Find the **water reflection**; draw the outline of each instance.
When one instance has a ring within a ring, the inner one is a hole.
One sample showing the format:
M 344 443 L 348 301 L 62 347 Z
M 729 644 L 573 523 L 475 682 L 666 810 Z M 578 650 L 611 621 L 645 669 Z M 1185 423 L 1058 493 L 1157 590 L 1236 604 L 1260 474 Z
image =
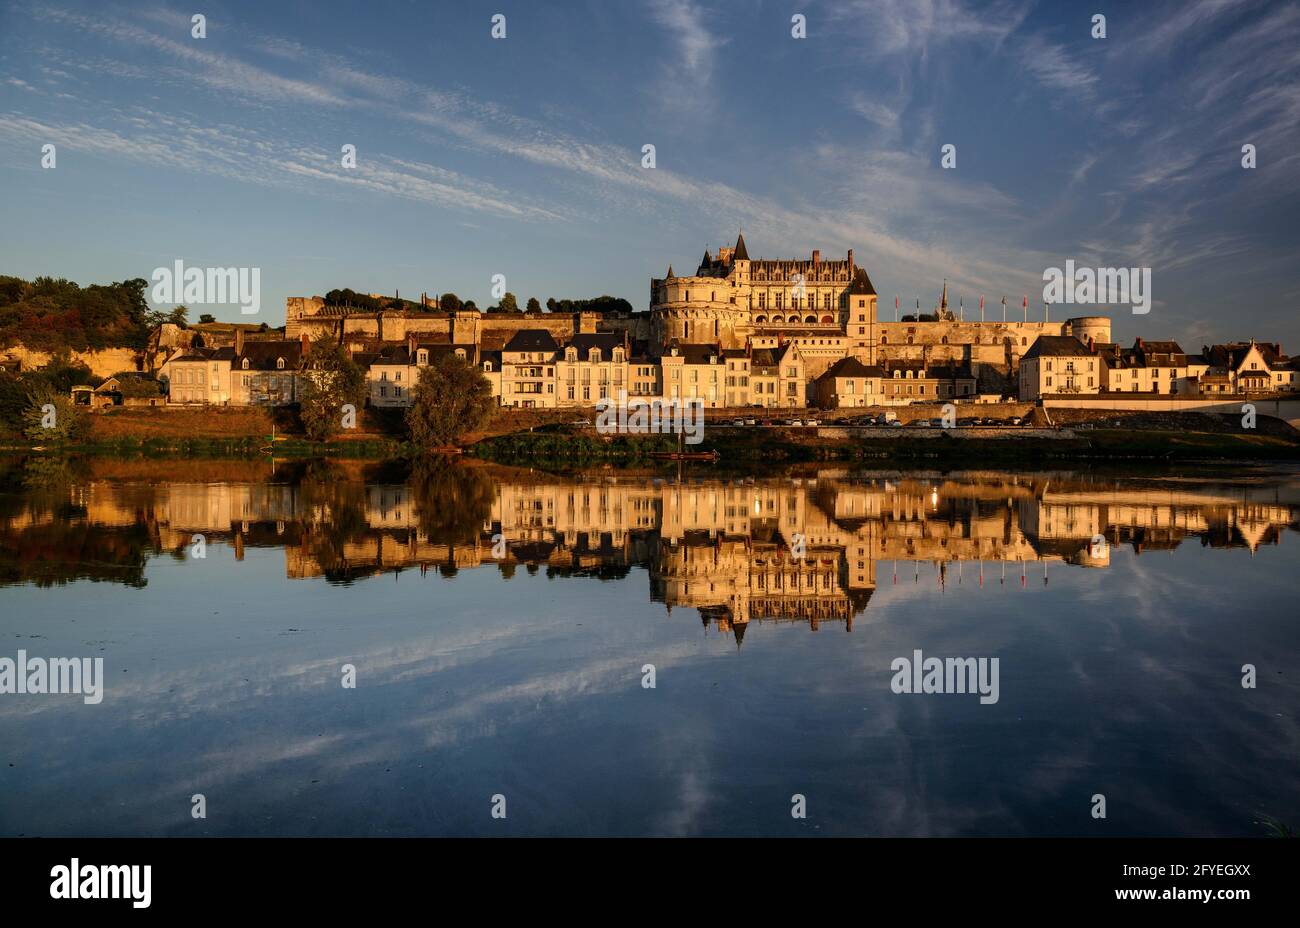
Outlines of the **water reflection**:
M 416 465 L 318 461 L 279 466 L 272 477 L 259 462 L 63 462 L 34 458 L 9 463 L 0 500 L 0 583 L 49 585 L 87 578 L 144 587 L 150 556 L 192 557 L 196 535 L 216 546 L 208 556 L 243 559 L 250 546 L 282 550 L 285 577 L 348 584 L 366 577 L 411 569 L 451 576 L 468 569 L 498 570 L 508 580 L 519 567 L 551 577 L 624 578 L 634 566 L 648 569 L 650 601 L 699 610 L 703 620 L 741 637 L 748 622 L 766 620 L 842 623 L 849 631 L 879 585 L 923 582 L 981 589 L 1049 582 L 1053 566 L 1105 569 L 1117 545 L 1141 552 L 1170 550 L 1189 542 L 1215 548 L 1275 546 L 1300 517 L 1300 481 L 1288 474 L 1202 479 L 1167 476 L 1105 477 L 1064 473 L 1004 474 L 972 472 L 954 474 L 824 471 L 799 477 L 725 479 L 620 474 L 564 477 L 445 462 Z
M 103 656 L 108 681 L 102 705 L 30 694 L 0 696 L 0 834 L 718 834 L 1252 834 L 1260 813 L 1297 821 L 1294 585 L 1300 482 L 1293 472 L 1225 476 L 847 472 L 744 478 L 615 473 L 568 477 L 463 464 L 421 468 L 331 460 L 275 465 L 237 461 L 0 459 L 0 654 Z M 1000 702 L 893 694 L 890 661 L 920 647 L 927 654 L 999 657 L 1002 669 Z M 510 796 L 510 819 L 492 820 L 487 799 L 497 791 Z M 1106 792 L 1112 817 L 1093 821 L 1088 797 Z M 809 796 L 809 819 L 790 818 L 792 793 Z M 190 818 L 193 793 L 209 797 L 210 819 Z M 1259 688 L 1242 688 L 1239 667 L 1258 664 Z M 357 690 L 339 686 L 344 664 L 357 668 Z M 644 664 L 658 667 L 658 689 L 642 688 Z M 206 559 L 194 557 L 194 536 L 205 537 Z

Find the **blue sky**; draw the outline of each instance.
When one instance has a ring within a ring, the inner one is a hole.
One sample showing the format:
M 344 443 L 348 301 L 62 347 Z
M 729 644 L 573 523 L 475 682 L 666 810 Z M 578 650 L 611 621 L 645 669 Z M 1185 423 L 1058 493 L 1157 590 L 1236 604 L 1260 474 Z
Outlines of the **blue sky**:
M 784 2 L 637 0 L 548 3 L 319 2 L 151 4 L 26 2 L 0 2 L 0 274 L 65 276 L 85 284 L 142 276 L 171 263 L 262 268 L 263 321 L 281 324 L 285 296 L 319 294 L 337 286 L 412 296 L 449 291 L 489 306 L 492 274 L 503 274 L 520 300 L 618 294 L 645 309 L 650 276 L 693 269 L 704 249 L 731 243 L 742 226 L 752 257 L 838 256 L 851 247 L 878 287 L 883 318 L 892 318 L 894 295 L 932 307 L 944 277 L 968 305 L 1028 294 L 1040 318 L 1043 268 L 1065 264 L 1152 268 L 1154 303 L 1149 316 L 1116 309 L 1116 337 L 1178 338 L 1189 350 L 1211 340 L 1258 337 L 1300 354 L 1300 4 L 1237 0 L 1161 3 Z M 57 145 L 57 169 L 40 168 L 41 145 Z M 207 38 L 191 38 L 191 13 L 207 16 Z M 791 38 L 791 14 L 807 16 L 807 39 Z M 940 168 L 941 145 L 957 146 L 957 168 Z M 1257 146 L 1258 168 L 1241 168 L 1241 145 Z M 1107 38 L 1090 37 L 1094 12 L 1107 14 Z M 506 14 L 507 38 L 492 40 L 490 17 Z M 340 166 L 340 147 L 357 145 L 357 169 Z M 640 166 L 644 143 L 657 146 L 656 169 Z

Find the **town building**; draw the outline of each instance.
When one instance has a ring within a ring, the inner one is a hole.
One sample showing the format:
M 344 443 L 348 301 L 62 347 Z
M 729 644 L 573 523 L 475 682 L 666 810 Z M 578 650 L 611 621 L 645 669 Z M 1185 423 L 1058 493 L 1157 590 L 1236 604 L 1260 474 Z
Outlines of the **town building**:
M 818 406 L 825 409 L 833 409 L 863 407 L 883 404 L 885 400 L 883 389 L 884 370 L 877 366 L 868 366 L 852 357 L 846 357 L 837 362 L 816 380 L 816 398 Z
M 1045 336 L 1038 337 L 1021 359 L 1019 373 L 1019 398 L 1023 401 L 1034 401 L 1050 395 L 1073 394 L 1096 394 L 1101 392 L 1102 374 L 1102 361 L 1094 351 L 1072 336 Z

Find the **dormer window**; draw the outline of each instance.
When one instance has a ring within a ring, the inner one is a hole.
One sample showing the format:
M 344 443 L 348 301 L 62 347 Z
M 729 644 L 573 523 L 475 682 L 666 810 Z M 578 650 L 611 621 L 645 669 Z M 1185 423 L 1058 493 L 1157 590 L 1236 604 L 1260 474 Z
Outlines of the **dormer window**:
M 428 351 L 425 349 L 419 349 L 417 352 L 417 365 L 426 365 L 428 362 Z
M 492 372 L 492 362 L 486 360 L 483 364 L 483 368 L 485 372 Z
M 613 352 L 613 360 L 616 362 L 622 362 L 624 359 L 624 354 L 623 349 L 619 348 L 615 348 Z
M 466 359 L 466 351 L 462 348 L 457 348 L 455 351 L 456 356 L 463 361 Z
M 571 347 L 566 350 L 566 361 L 573 362 L 577 361 L 577 356 L 576 349 Z
M 249 370 L 249 359 L 245 357 L 242 361 L 242 370 Z
M 285 366 L 285 362 L 283 358 L 278 358 L 276 364 L 277 370 L 283 370 Z
M 600 350 L 597 348 L 593 348 L 589 350 L 589 355 L 588 360 L 592 363 L 600 363 Z

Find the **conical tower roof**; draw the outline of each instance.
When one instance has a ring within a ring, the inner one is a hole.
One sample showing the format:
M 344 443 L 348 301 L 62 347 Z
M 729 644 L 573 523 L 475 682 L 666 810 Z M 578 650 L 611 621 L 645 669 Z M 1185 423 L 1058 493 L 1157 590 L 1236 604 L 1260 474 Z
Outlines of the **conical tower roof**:
M 749 260 L 749 258 L 743 236 L 743 232 L 739 233 L 733 255 L 733 260 Z

